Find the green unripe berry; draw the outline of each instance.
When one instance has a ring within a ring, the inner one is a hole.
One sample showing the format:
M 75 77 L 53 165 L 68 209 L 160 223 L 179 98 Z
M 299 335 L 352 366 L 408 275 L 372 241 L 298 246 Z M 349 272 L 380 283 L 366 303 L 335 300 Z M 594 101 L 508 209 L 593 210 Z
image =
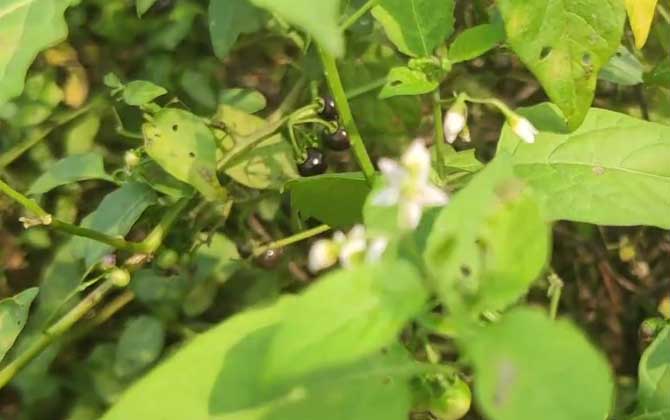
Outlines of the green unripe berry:
M 175 250 L 171 249 L 165 249 L 159 254 L 156 260 L 156 263 L 159 268 L 166 270 L 171 268 L 175 266 L 179 261 L 179 254 Z
M 116 287 L 122 288 L 128 286 L 131 277 L 129 272 L 127 270 L 118 268 L 113 268 L 107 275 L 107 279 L 111 281 Z

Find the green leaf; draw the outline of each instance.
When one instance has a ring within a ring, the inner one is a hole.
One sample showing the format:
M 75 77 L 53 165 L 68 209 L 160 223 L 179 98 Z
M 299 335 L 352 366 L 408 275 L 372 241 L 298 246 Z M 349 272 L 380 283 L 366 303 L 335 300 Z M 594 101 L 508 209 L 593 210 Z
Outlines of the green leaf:
M 180 181 L 168 173 L 159 165 L 154 161 L 148 160 L 135 169 L 134 173 L 138 175 L 138 178 L 147 184 L 156 191 L 176 199 L 192 196 L 196 193 L 190 185 Z
M 411 265 L 399 261 L 371 266 L 360 266 L 350 270 L 340 270 L 321 278 L 319 282 L 307 290 L 286 309 L 283 320 L 269 348 L 264 374 L 265 380 L 270 384 L 279 384 L 313 373 L 341 367 L 371 354 L 392 343 L 406 323 L 421 312 L 428 296 L 420 277 Z M 346 307 L 341 306 L 346 301 Z
M 497 23 L 492 24 L 484 24 L 469 28 L 459 34 L 454 40 L 449 49 L 448 57 L 452 63 L 456 63 L 470 60 L 479 57 L 495 47 L 506 39 L 504 29 L 501 24 Z
M 138 374 L 152 363 L 159 357 L 164 345 L 165 333 L 163 325 L 159 319 L 149 316 L 143 315 L 127 321 L 119 339 L 116 349 L 116 353 L 114 367 L 114 372 L 120 377 L 130 377 Z
M 620 46 L 617 52 L 602 70 L 599 75 L 599 79 L 608 81 L 623 86 L 633 86 L 643 82 L 643 69 L 642 65 L 635 55 L 633 55 L 625 46 Z
M 258 112 L 266 108 L 267 103 L 265 96 L 261 93 L 255 90 L 239 88 L 232 88 L 221 91 L 219 95 L 219 104 L 229 106 L 251 114 Z
M 542 271 L 550 254 L 550 233 L 542 212 L 531 192 L 520 182 L 514 178 L 511 163 L 504 156 L 497 158 L 473 178 L 469 184 L 455 195 L 449 205 L 442 210 L 435 221 L 427 241 L 427 247 L 424 254 L 427 266 L 437 280 L 437 288 L 440 296 L 454 312 L 466 311 L 476 316 L 485 310 L 500 310 L 514 303 L 525 294 L 532 283 Z
M 215 137 L 211 130 L 200 118 L 189 112 L 178 109 L 166 108 L 157 113 L 151 122 L 145 123 L 142 128 L 145 140 L 145 149 L 148 155 L 153 159 L 168 173 L 179 180 L 188 183 L 198 190 L 207 200 L 214 201 L 220 200 L 226 196 L 226 192 L 220 185 L 217 177 L 216 158 L 217 149 Z
M 101 124 L 101 115 L 91 112 L 72 123 L 68 128 L 64 136 L 65 150 L 65 155 L 70 155 L 83 154 L 90 151 L 93 148 L 95 139 L 99 131 Z
M 660 62 L 650 73 L 646 74 L 644 78 L 644 82 L 649 85 L 668 87 L 670 87 L 670 57 Z
M 641 49 L 643 48 L 647 41 L 654 18 L 658 1 L 659 0 L 625 0 L 625 4 L 635 39 L 636 48 Z
M 153 5 L 157 0 L 136 0 L 136 12 L 138 17 L 142 17 Z
M 362 209 L 370 189 L 363 175 L 358 172 L 354 173 L 325 174 L 319 176 L 296 179 L 286 184 L 286 189 L 291 192 L 291 206 L 298 210 L 301 218 L 305 220 L 314 218 L 335 228 L 343 228 L 362 222 Z
M 24 290 L 15 296 L 0 300 L 0 361 L 2 360 L 13 345 L 26 323 L 31 303 L 38 294 L 39 289 L 35 287 Z
M 568 321 L 551 321 L 541 311 L 523 308 L 507 313 L 500 322 L 487 326 L 461 342 L 475 369 L 475 396 L 479 406 L 486 418 L 493 420 L 554 420 L 577 419 L 591 420 L 607 418 L 612 403 L 614 387 L 610 370 L 605 358 L 595 350 L 583 335 Z
M 264 394 L 258 381 L 263 374 L 267 348 L 279 326 L 284 310 L 294 301 L 290 298 L 284 298 L 272 306 L 238 314 L 206 333 L 196 337 L 173 356 L 136 383 L 106 415 L 103 420 L 138 418 L 159 418 L 165 420 L 181 420 L 185 418 L 213 418 L 227 420 L 261 420 L 309 419 L 338 420 L 344 417 L 350 420 L 366 420 L 374 418 L 393 420 L 406 420 L 411 404 L 411 396 L 406 379 L 421 368 L 399 346 L 390 348 L 387 352 L 357 362 L 344 369 L 321 376 L 307 378 L 283 388 L 278 388 Z M 160 400 L 162 404 L 146 404 L 147 400 Z
M 567 120 L 569 128 L 573 130 L 580 126 L 593 100 L 598 76 L 602 68 L 616 51 L 622 38 L 625 20 L 625 12 L 622 0 L 578 0 L 500 0 L 497 4 L 504 21 L 509 45 L 539 80 L 550 99 L 561 109 Z
M 286 182 L 297 177 L 294 153 L 289 143 L 282 135 L 278 133 L 267 138 L 247 152 L 238 155 L 226 161 L 222 168 L 225 173 L 236 181 L 248 187 L 256 189 L 281 189 Z M 263 119 L 226 105 L 221 105 L 218 110 L 215 119 L 224 124 L 229 133 L 222 140 L 224 154 L 235 149 L 237 136 L 248 136 L 268 125 Z
M 126 85 L 124 87 L 122 96 L 124 101 L 129 105 L 134 106 L 139 106 L 147 104 L 151 102 L 155 99 L 166 94 L 168 90 L 151 82 L 145 81 L 137 80 L 130 82 Z
M 274 14 L 284 19 L 288 22 L 299 27 L 304 30 L 315 39 L 315 41 L 332 54 L 336 56 L 341 56 L 344 52 L 344 40 L 338 24 L 338 20 L 340 16 L 340 0 L 322 0 L 317 4 L 310 0 L 250 0 L 252 4 L 265 9 Z
M 583 124 L 577 131 L 567 134 L 555 109 L 548 104 L 544 104 L 522 111 L 542 131 L 533 145 L 524 144 L 508 126 L 504 127 L 499 144 L 499 152 L 511 154 L 516 174 L 530 184 L 544 202 L 548 217 L 552 220 L 568 220 L 605 225 L 648 225 L 669 228 L 670 224 L 668 213 L 670 209 L 670 174 L 667 163 L 670 159 L 670 130 L 668 126 L 652 123 L 615 112 L 592 108 Z
M 0 25 L 3 34 L 2 47 L 0 54 L 0 104 L 4 104 L 8 100 L 20 94 L 23 89 L 26 72 L 40 51 L 58 43 L 67 36 L 67 26 L 63 15 L 67 7 L 71 5 L 72 0 L 4 0 L 0 5 Z
M 454 25 L 454 0 L 380 0 L 379 5 L 372 9 L 372 14 L 382 25 L 388 37 L 402 53 L 412 56 L 430 56 L 438 46 L 442 44 L 453 31 Z
M 193 99 L 199 105 L 205 108 L 209 111 L 213 111 L 216 107 L 217 103 L 216 93 L 212 86 L 210 75 L 199 70 L 186 69 L 181 75 L 179 82 L 181 87 L 191 99 Z
M 217 282 L 222 284 L 240 268 L 240 258 L 235 243 L 220 233 L 216 233 L 209 239 L 208 243 L 204 244 L 198 248 L 197 252 L 193 257 L 193 262 L 195 267 L 194 278 L 197 280 L 213 277 Z
M 95 179 L 99 179 L 111 181 L 111 177 L 105 172 L 102 156 L 96 153 L 89 153 L 66 157 L 56 162 L 50 168 L 34 181 L 27 193 L 33 195 L 45 193 L 57 187 L 79 181 Z
M 37 125 L 42 123 L 49 118 L 54 110 L 63 99 L 63 91 L 57 84 L 55 72 L 46 72 L 32 74 L 27 78 L 22 95 L 13 101 L 0 106 L 0 118 L 4 119 L 8 124 L 14 127 L 28 127 Z
M 379 96 L 382 99 L 398 96 L 411 95 L 420 95 L 434 91 L 439 85 L 439 81 L 430 79 L 428 75 L 422 71 L 411 69 L 407 67 L 393 67 L 389 73 L 386 83 L 382 89 Z
M 264 17 L 260 10 L 250 4 L 248 0 L 210 0 L 208 14 L 210 36 L 215 55 L 222 60 L 226 58 L 240 35 L 256 32 L 262 27 Z
M 83 219 L 81 226 L 113 236 L 125 236 L 147 208 L 156 202 L 156 195 L 148 186 L 134 182 L 128 182 L 118 189 L 110 193 L 104 198 L 95 211 L 91 213 Z M 85 259 L 86 266 L 90 266 L 99 261 L 103 256 L 111 251 L 112 247 L 90 239 L 78 237 L 74 241 L 73 245 L 76 255 Z
M 670 393 L 670 327 L 666 327 L 645 351 L 640 360 L 639 369 L 639 384 L 638 388 L 639 404 L 638 409 L 647 412 L 666 410 L 670 410 L 670 399 L 667 398 Z

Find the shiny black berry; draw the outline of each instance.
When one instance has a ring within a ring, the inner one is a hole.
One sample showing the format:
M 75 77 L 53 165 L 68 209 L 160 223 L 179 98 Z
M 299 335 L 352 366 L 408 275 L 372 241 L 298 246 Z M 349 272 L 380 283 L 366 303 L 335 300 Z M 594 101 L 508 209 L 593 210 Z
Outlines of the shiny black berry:
M 280 261 L 284 251 L 280 248 L 277 249 L 269 249 L 259 256 L 255 258 L 255 263 L 259 266 L 266 269 L 271 269 L 276 267 Z
M 323 96 L 321 99 L 323 106 L 320 112 L 319 111 L 319 116 L 324 119 L 330 121 L 336 121 L 338 118 L 338 113 L 335 102 L 333 98 L 329 96 Z
M 350 148 L 350 141 L 348 133 L 343 127 L 338 127 L 336 131 L 332 133 L 325 132 L 323 139 L 324 145 L 330 149 L 336 151 L 342 151 L 346 150 Z
M 298 171 L 301 176 L 306 177 L 318 175 L 322 174 L 327 170 L 327 166 L 323 152 L 320 150 L 311 147 L 307 149 L 307 156 L 305 161 L 298 165 Z

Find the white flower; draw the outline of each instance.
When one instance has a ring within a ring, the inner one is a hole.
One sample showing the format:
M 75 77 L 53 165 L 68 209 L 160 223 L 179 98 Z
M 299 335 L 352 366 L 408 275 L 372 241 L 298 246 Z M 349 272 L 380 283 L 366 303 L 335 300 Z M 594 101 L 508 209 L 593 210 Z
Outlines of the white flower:
M 515 116 L 510 119 L 510 124 L 512 128 L 516 135 L 520 137 L 523 141 L 530 144 L 534 143 L 536 137 L 539 132 L 533 125 L 530 121 L 523 117 L 519 116 Z
M 310 271 L 315 272 L 321 271 L 334 265 L 339 261 L 343 267 L 348 268 L 361 261 L 372 262 L 378 261 L 381 257 L 388 243 L 388 239 L 380 237 L 369 239 L 365 229 L 362 225 L 355 225 L 347 235 L 340 231 L 335 232 L 332 239 L 322 239 L 315 242 L 310 250 L 308 258 L 308 267 Z
M 445 140 L 450 144 L 455 142 L 461 132 L 465 129 L 467 121 L 467 108 L 464 101 L 459 97 L 451 108 L 446 112 L 444 119 L 444 132 Z
M 372 198 L 372 204 L 384 207 L 398 206 L 398 223 L 402 229 L 413 229 L 417 227 L 420 221 L 424 207 L 440 206 L 447 204 L 448 198 L 444 191 L 431 184 L 429 180 L 431 167 L 430 160 L 430 154 L 422 140 L 416 140 L 403 155 L 400 162 L 384 158 L 380 160 L 378 165 L 386 179 L 387 185 Z

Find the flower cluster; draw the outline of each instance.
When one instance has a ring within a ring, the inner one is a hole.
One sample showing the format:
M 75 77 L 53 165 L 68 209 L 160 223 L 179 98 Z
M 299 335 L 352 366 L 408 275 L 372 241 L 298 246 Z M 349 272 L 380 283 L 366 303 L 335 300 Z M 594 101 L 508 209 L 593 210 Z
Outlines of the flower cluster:
M 387 247 L 388 241 L 385 237 L 370 238 L 365 229 L 362 225 L 355 225 L 347 235 L 340 231 L 335 232 L 332 239 L 321 239 L 315 242 L 311 248 L 308 259 L 308 266 L 310 270 L 315 273 L 328 268 L 334 265 L 339 261 L 342 266 L 346 268 L 350 267 L 361 261 L 372 262 L 379 260 Z
M 398 206 L 398 222 L 400 227 L 404 229 L 413 229 L 417 227 L 421 219 L 424 207 L 444 206 L 449 201 L 446 193 L 430 182 L 431 158 L 428 150 L 422 140 L 416 140 L 402 156 L 399 162 L 385 158 L 380 159 L 378 166 L 386 179 L 387 185 L 371 198 L 374 205 L 386 207 Z

